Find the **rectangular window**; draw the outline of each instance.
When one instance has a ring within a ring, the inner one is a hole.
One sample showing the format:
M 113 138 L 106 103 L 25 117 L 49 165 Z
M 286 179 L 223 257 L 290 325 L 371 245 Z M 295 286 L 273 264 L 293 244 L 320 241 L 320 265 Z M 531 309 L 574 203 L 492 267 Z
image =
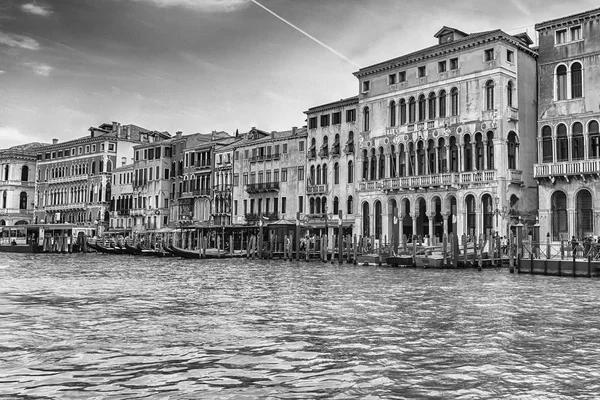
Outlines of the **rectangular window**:
M 282 168 L 281 171 L 281 182 L 286 182 L 287 180 L 287 168 Z
M 81 146 L 79 147 L 78 148 L 78 153 L 80 156 L 83 152 L 83 147 Z
M 273 201 L 273 210 L 276 215 L 279 211 L 278 202 L 279 199 L 278 198 L 274 198 Z
M 309 120 L 309 129 L 316 129 L 317 127 L 317 117 L 310 117 Z
M 150 149 L 148 149 L 148 158 L 149 160 L 153 160 L 154 158 L 154 149 L 152 148 Z
M 191 152 L 190 159 L 190 166 L 195 166 L 196 160 L 196 154 L 195 152 Z
M 494 49 L 488 49 L 484 51 L 484 59 L 486 62 L 489 61 L 493 61 L 494 59 Z
M 185 156 L 185 166 L 186 168 L 189 167 L 189 153 L 186 153 Z
M 363 81 L 362 84 L 362 93 L 369 92 L 370 88 L 370 81 Z
M 298 179 L 299 181 L 304 180 L 304 168 L 303 166 L 299 166 L 298 169 Z
M 155 175 L 157 180 L 160 180 L 160 168 L 161 167 L 157 166 L 155 168 Z
M 299 144 L 299 151 L 302 152 L 304 151 L 304 143 L 305 143 L 304 141 L 300 141 Z
M 275 169 L 277 170 L 274 170 L 274 182 L 279 182 L 279 170 Z
M 235 151 L 234 156 L 234 160 L 239 160 L 239 151 Z
M 303 196 L 299 196 L 298 199 L 298 211 L 299 213 L 303 213 Z
M 567 33 L 566 29 L 560 29 L 562 30 L 557 30 L 555 34 L 555 43 L 557 44 L 561 44 L 566 43 L 567 38 L 566 37 Z
M 426 75 L 426 67 L 424 66 L 419 66 L 418 69 L 417 74 L 418 78 L 424 78 Z
M 582 38 L 581 31 L 581 26 L 570 27 L 570 40 L 572 41 L 576 41 L 581 39 Z
M 85 147 L 85 151 L 86 155 L 88 153 L 90 153 L 90 146 L 88 145 L 86 146 Z
M 259 171 L 258 174 L 258 183 L 260 184 L 264 182 L 263 177 L 264 175 L 262 171 Z
M 390 74 L 388 77 L 388 84 L 390 85 L 394 85 L 396 83 L 396 79 L 397 75 L 394 73 L 395 74 Z
M 287 143 L 284 143 L 283 146 L 283 154 L 287 154 Z
M 143 154 L 143 159 L 146 160 L 148 159 L 148 149 L 144 149 Z
M 233 185 L 235 186 L 239 186 L 239 175 L 237 172 L 235 175 L 234 173 Z
M 355 122 L 356 120 L 356 109 L 350 109 L 346 111 L 346 122 Z
M 157 147 L 156 149 L 155 147 L 155 157 L 156 159 L 160 159 L 161 155 L 161 147 Z
M 168 168 L 167 167 L 164 171 L 164 179 L 169 179 L 169 172 L 170 172 Z
M 255 184 L 256 182 L 256 174 L 255 172 L 251 172 L 250 175 L 250 184 Z
M 244 214 L 247 214 L 247 200 L 245 199 L 243 200 L 244 210 Z
M 438 62 L 438 72 L 441 73 L 446 72 L 447 67 L 447 63 L 445 60 L 443 61 Z
M 320 126 L 323 127 L 329 126 L 330 122 L 330 115 L 328 114 L 324 115 L 323 114 L 320 118 Z
M 92 152 L 96 152 L 96 145 L 94 145 L 96 144 L 92 145 L 92 149 L 91 150 Z
M 269 213 L 270 211 L 270 198 L 266 198 L 265 205 L 265 213 Z
M 234 200 L 234 215 L 238 215 L 238 200 Z
M 333 125 L 337 125 L 341 124 L 341 112 L 336 112 L 332 114 L 332 123 Z
M 510 50 L 507 50 L 507 62 L 512 63 L 514 63 L 514 52 Z
M 406 82 L 406 71 L 402 71 L 398 73 L 398 81 L 401 82 Z
M 271 177 L 272 179 L 272 172 L 270 171 L 266 171 L 266 182 L 272 182 Z
M 243 178 L 243 185 L 247 185 L 248 183 L 248 174 L 246 173 L 244 173 Z
M 63 154 L 63 151 L 58 151 L 58 155 L 57 156 L 58 158 L 62 158 Z
M 247 148 L 244 152 L 244 158 L 247 159 L 249 158 L 249 151 Z

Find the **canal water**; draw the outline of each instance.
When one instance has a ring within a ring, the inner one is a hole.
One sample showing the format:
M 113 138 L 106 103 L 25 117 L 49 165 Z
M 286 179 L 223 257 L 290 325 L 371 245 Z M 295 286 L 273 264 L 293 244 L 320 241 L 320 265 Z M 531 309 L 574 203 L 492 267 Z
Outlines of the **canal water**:
M 0 253 L 0 398 L 82 399 L 87 398 L 253 399 L 258 398 L 303 399 L 323 398 L 404 399 L 595 399 L 600 391 L 600 281 L 596 279 L 511 275 L 506 270 L 460 271 L 398 269 L 314 263 L 161 259 L 110 255 L 25 255 Z

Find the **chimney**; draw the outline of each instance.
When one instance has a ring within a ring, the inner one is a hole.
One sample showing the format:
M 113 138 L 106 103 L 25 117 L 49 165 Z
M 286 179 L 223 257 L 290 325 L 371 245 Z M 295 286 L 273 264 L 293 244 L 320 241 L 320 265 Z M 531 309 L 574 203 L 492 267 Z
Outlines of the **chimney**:
M 127 126 L 125 126 L 126 138 L 127 139 L 131 139 L 131 126 L 129 125 Z
M 117 122 L 113 121 L 112 124 L 112 131 L 115 132 L 117 131 L 117 126 L 120 124 Z
M 293 136 L 297 135 L 297 131 L 298 127 L 294 126 L 292 128 L 292 134 Z
M 179 139 L 182 137 L 182 133 L 184 132 L 180 131 L 177 131 L 176 134 L 176 138 Z
M 127 161 L 127 158 L 126 157 L 122 157 L 121 160 L 122 167 L 123 166 L 125 166 Z
M 52 140 L 52 144 L 57 144 L 59 140 L 60 139 L 54 138 Z
M 117 135 L 116 133 L 117 138 L 121 138 L 122 134 L 122 127 L 120 123 L 118 123 L 117 126 Z

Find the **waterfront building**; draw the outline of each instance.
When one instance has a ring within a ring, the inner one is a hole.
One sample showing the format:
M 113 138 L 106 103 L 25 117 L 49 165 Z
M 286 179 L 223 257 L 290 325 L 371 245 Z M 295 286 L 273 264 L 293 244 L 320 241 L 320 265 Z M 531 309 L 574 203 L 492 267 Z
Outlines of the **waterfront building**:
M 112 233 L 121 234 L 125 236 L 129 236 L 133 228 L 133 221 L 131 211 L 133 208 L 134 200 L 133 182 L 134 184 L 134 164 L 131 163 L 124 166 L 113 169 L 112 176 L 110 213 L 109 228 L 108 233 Z
M 132 184 L 133 193 L 131 198 L 122 203 L 120 209 L 127 213 L 123 206 L 130 205 L 129 212 L 132 218 L 132 229 L 133 233 L 147 232 L 157 230 L 167 226 L 170 220 L 170 204 L 172 164 L 171 152 L 173 139 L 166 132 L 161 136 L 162 140 L 136 145 L 134 149 Z
M 226 132 L 214 132 L 207 134 L 198 133 L 191 135 L 177 137 L 172 144 L 172 168 L 176 168 L 177 173 L 172 176 L 172 191 L 174 203 L 171 212 L 173 221 L 180 226 L 209 226 L 211 221 L 213 193 L 212 189 L 214 168 L 214 154 L 215 148 L 229 141 L 232 137 Z
M 14 225 L 29 224 L 33 222 L 33 218 L 35 191 L 36 154 L 38 149 L 46 145 L 42 143 L 30 143 L 22 145 L 14 146 L 8 149 L 0 150 L 0 225 Z
M 539 212 L 540 234 L 543 240 L 548 236 L 554 241 L 575 237 L 580 238 L 600 232 L 600 183 L 598 179 L 600 172 L 600 59 L 600 8 L 540 23 L 535 26 L 539 36 L 539 49 L 538 134 L 538 157 L 534 175 L 539 184 Z
M 436 45 L 399 57 L 363 68 L 356 72 L 360 91 L 359 100 L 358 169 L 360 203 L 357 210 L 359 234 L 397 240 L 404 234 L 440 236 L 444 233 L 477 235 L 495 232 L 505 235 L 510 224 L 519 222 L 517 216 L 528 216 L 537 209 L 537 187 L 532 173 L 536 152 L 536 52 L 529 47 L 533 43 L 527 34 L 510 35 L 500 30 L 468 34 L 450 27 L 444 27 L 435 34 Z
M 132 163 L 133 146 L 138 143 L 150 142 L 163 136 L 159 133 L 153 132 L 132 124 L 123 126 L 117 122 L 89 128 L 89 136 L 61 143 L 55 138 L 52 144 L 41 148 L 37 153 L 35 212 L 34 221 L 41 223 L 50 223 L 67 222 L 94 228 L 99 235 L 109 227 L 112 173 L 115 167 Z
M 215 163 L 214 167 L 213 206 L 211 215 L 214 225 L 228 226 L 232 224 L 233 197 L 234 153 L 236 147 L 241 138 L 237 136 L 224 141 L 219 142 L 214 151 L 214 157 Z
M 260 218 L 266 223 L 282 220 L 296 221 L 297 212 L 305 213 L 305 186 L 306 149 L 307 129 L 294 127 L 289 131 L 274 131 L 269 133 L 253 127 L 250 131 L 244 134 L 242 139 L 235 144 L 233 167 L 233 223 L 237 225 L 249 225 L 258 226 Z
M 358 133 L 357 112 L 359 101 L 357 96 L 310 108 L 306 113 L 308 125 L 307 175 L 306 184 L 307 209 L 304 220 L 310 226 L 324 231 L 324 227 L 332 230 L 326 234 L 336 233 L 340 223 L 339 211 L 342 211 L 342 225 L 344 229 L 344 234 L 352 234 L 355 220 L 355 206 L 356 202 L 355 183 L 355 159 L 354 142 L 355 132 Z

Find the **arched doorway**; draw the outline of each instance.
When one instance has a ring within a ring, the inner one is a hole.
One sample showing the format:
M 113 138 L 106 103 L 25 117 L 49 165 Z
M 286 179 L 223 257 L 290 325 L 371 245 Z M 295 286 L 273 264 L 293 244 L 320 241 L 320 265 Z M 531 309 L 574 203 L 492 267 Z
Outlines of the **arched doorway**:
M 440 197 L 436 196 L 432 199 L 431 205 L 432 203 L 432 210 L 434 210 L 434 221 L 433 226 L 434 230 L 433 235 L 441 242 L 443 236 L 444 230 L 443 224 L 442 207 L 442 203 Z
M 577 203 L 576 212 L 576 224 L 577 222 L 576 230 L 577 236 L 581 239 L 594 233 L 593 220 L 593 210 L 592 195 L 586 188 L 577 193 L 576 205 Z
M 491 237 L 494 229 L 493 222 L 493 217 L 494 213 L 493 202 L 492 198 L 490 194 L 486 194 L 482 197 L 483 215 L 483 232 L 487 237 Z
M 377 200 L 374 205 L 375 217 L 375 235 L 376 239 L 378 239 L 382 238 L 383 231 L 382 228 L 382 205 L 381 201 Z
M 448 234 L 457 233 L 457 199 L 453 196 L 448 196 L 445 200 L 445 211 L 449 213 L 448 220 L 448 226 L 447 230 Z
M 410 200 L 405 198 L 401 200 L 401 207 L 400 214 L 402 218 L 403 231 L 403 235 L 407 236 L 407 238 L 410 238 L 413 232 L 411 208 Z
M 561 238 L 568 238 L 567 204 L 566 194 L 560 190 L 553 193 L 551 200 L 551 211 L 552 233 L 553 240 L 561 240 Z
M 465 199 L 466 208 L 467 214 L 467 235 L 473 237 L 477 234 L 476 227 L 476 214 L 475 197 L 472 195 L 468 195 Z
M 399 227 L 398 208 L 396 200 L 392 198 L 388 203 L 388 236 L 393 247 L 396 248 L 399 242 Z
M 416 203 L 417 209 L 416 208 L 417 214 L 417 235 L 423 236 L 429 234 L 429 219 L 427 216 L 427 207 L 425 199 L 419 198 Z
M 370 235 L 370 217 L 369 212 L 370 214 L 369 206 L 368 202 L 364 202 L 362 208 L 362 219 L 363 231 L 362 233 L 363 237 L 369 237 Z

